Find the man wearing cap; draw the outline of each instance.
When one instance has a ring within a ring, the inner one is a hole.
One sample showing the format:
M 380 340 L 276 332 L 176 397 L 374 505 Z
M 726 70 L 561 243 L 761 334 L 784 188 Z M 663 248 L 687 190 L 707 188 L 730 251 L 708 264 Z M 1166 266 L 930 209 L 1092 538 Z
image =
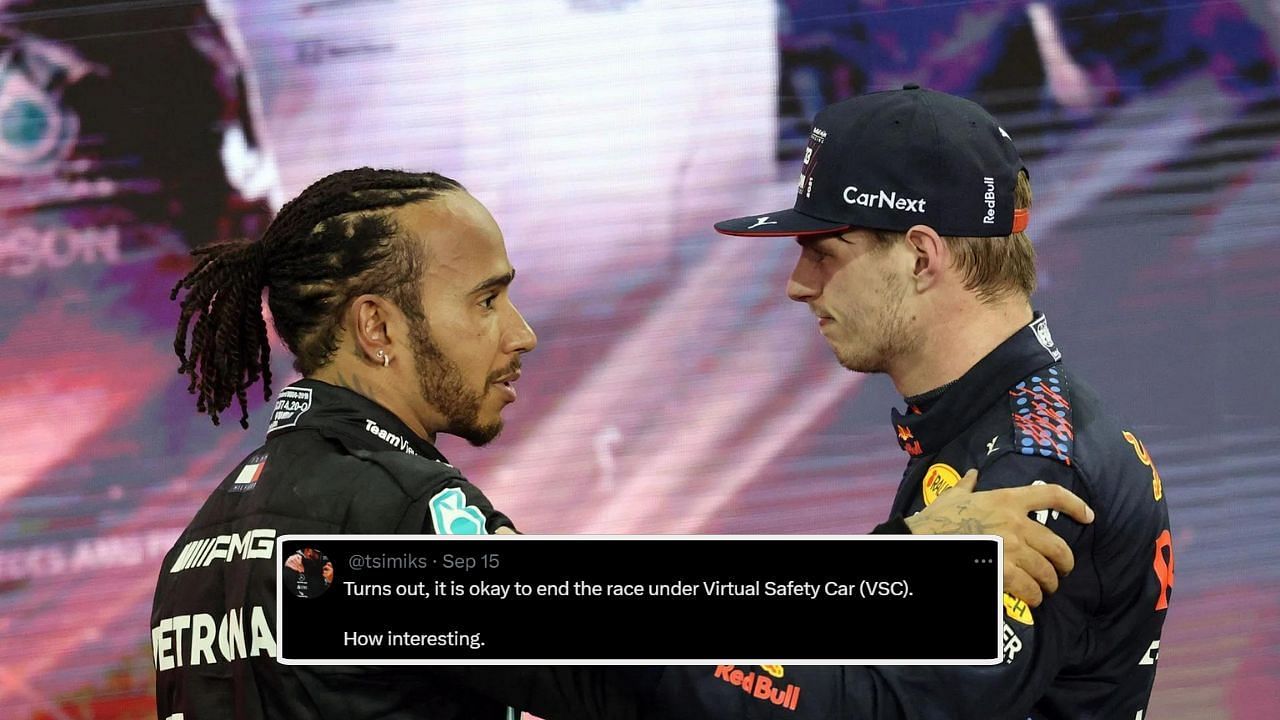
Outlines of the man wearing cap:
M 722 222 L 715 228 L 726 235 L 795 237 L 801 253 L 786 289 L 790 298 L 808 305 L 839 362 L 852 371 L 887 374 L 904 398 L 904 409 L 892 409 L 892 431 L 907 458 L 907 470 L 892 505 L 891 516 L 911 516 L 957 484 L 960 469 L 978 467 L 980 490 L 1043 483 L 1061 485 L 1087 500 L 1098 515 L 1090 526 L 1045 510 L 1034 516 L 1069 542 L 1079 565 L 1035 612 L 1006 594 L 1003 663 L 992 667 L 933 667 L 787 668 L 813 704 L 802 714 L 817 717 L 1143 718 L 1153 684 L 1160 637 L 1174 580 L 1169 518 L 1158 473 L 1140 440 L 1103 410 L 1096 395 L 1067 367 L 1042 314 L 1033 312 L 1029 299 L 1035 287 L 1034 251 L 1027 235 L 1031 198 L 1030 180 L 1010 136 L 984 109 L 967 100 L 909 85 L 898 91 L 875 93 L 832 105 L 817 115 L 805 154 L 794 208 Z M 750 701 L 725 692 L 706 697 L 706 706 Z
M 1031 197 L 1029 178 L 1009 135 L 983 109 L 967 100 L 910 86 L 837 103 L 818 114 L 805 155 L 794 208 L 726 221 L 715 226 L 726 235 L 796 237 L 801 254 L 787 288 L 790 298 L 808 304 L 840 363 L 853 371 L 886 373 L 904 397 L 905 409 L 892 411 L 892 432 L 907 456 L 907 469 L 893 503 L 890 523 L 955 500 L 954 488 L 969 489 L 959 472 L 976 466 L 981 490 L 1044 484 L 1065 488 L 1085 499 L 1098 514 L 1089 526 L 1047 509 L 1031 515 L 1067 540 L 1079 565 L 1035 611 L 1006 593 L 1001 663 L 988 666 L 849 666 L 598 668 L 503 668 L 501 673 L 458 673 L 460 681 L 535 710 L 567 697 L 584 699 L 579 712 L 549 717 L 755 718 L 1074 718 L 1143 719 L 1153 683 L 1160 637 L 1175 575 L 1169 521 L 1160 479 L 1141 440 L 1103 411 L 1095 394 L 1065 366 L 1044 318 L 1029 305 L 1035 285 L 1034 252 L 1027 235 Z M 765 674 L 786 693 L 757 692 L 744 684 Z M 968 622 L 968 618 L 942 616 L 935 622 Z

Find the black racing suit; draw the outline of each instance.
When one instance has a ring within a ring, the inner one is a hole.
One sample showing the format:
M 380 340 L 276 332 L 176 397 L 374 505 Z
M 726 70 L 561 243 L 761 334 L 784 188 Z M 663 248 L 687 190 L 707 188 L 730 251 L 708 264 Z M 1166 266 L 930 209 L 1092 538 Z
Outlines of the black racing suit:
M 1160 479 L 1142 442 L 1104 414 L 1095 395 L 1063 366 L 1042 315 L 1037 317 L 952 384 L 909 402 L 909 411 L 892 415 L 900 444 L 911 456 L 893 506 L 894 517 L 917 512 L 955 484 L 968 468 L 979 468 L 979 491 L 1038 482 L 1060 484 L 1085 499 L 1097 513 L 1089 527 L 1045 510 L 1035 516 L 1068 542 L 1077 560 L 1074 570 L 1036 611 L 1006 595 L 1003 664 L 991 666 L 866 666 L 668 667 L 629 669 L 551 668 L 444 670 L 463 683 L 539 713 L 576 703 L 562 715 L 543 712 L 551 720 L 570 717 L 861 719 L 1003 719 L 1046 718 L 1142 720 L 1153 684 L 1160 636 L 1173 583 L 1173 557 L 1168 514 Z M 940 612 L 932 622 L 966 622 Z
M 152 613 L 153 658 L 156 665 L 158 719 L 201 720 L 205 718 L 487 718 L 507 720 L 508 706 L 479 697 L 412 667 L 301 667 L 280 665 L 276 660 L 275 536 L 290 533 L 368 533 L 486 534 L 512 524 L 430 444 L 416 436 L 389 411 L 351 391 L 304 379 L 280 392 L 266 441 L 221 482 L 166 556 L 160 572 Z

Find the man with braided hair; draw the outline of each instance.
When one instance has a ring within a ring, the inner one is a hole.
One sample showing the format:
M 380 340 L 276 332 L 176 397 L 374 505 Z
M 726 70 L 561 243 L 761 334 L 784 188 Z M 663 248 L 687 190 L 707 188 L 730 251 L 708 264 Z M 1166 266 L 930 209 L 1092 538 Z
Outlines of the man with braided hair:
M 164 560 L 153 606 L 152 632 L 159 718 L 330 716 L 381 717 L 411 709 L 415 716 L 506 718 L 508 708 L 441 685 L 408 668 L 293 668 L 276 663 L 274 537 L 286 533 L 411 533 L 478 534 L 514 532 L 512 525 L 434 447 L 437 432 L 456 434 L 479 446 L 494 438 L 502 428 L 501 410 L 514 399 L 522 354 L 535 348 L 536 338 L 506 293 L 514 276 L 499 229 L 486 210 L 456 182 L 437 174 L 364 169 L 335 173 L 313 184 L 284 207 L 259 241 L 218 244 L 195 250 L 196 265 L 172 293 L 185 291 L 175 345 L 199 408 L 214 420 L 235 401 L 248 427 L 247 389 L 260 380 L 270 397 L 269 344 L 260 302 L 265 287 L 275 326 L 305 378 L 279 391 L 265 443 L 225 477 Z M 246 642 L 214 642 L 222 633 Z
M 512 709 L 464 689 L 459 678 L 440 669 L 279 665 L 276 658 L 274 537 L 287 533 L 364 533 L 491 534 L 515 532 L 513 524 L 434 447 L 437 433 L 455 434 L 478 446 L 496 438 L 525 354 L 537 340 L 506 292 L 514 277 L 500 231 L 488 211 L 456 182 L 439 174 L 363 169 L 330 174 L 285 205 L 259 241 L 219 244 L 195 250 L 196 265 L 173 289 L 174 300 L 184 291 L 175 347 L 200 411 L 217 420 L 235 401 L 248 427 L 247 389 L 260 380 L 270 397 L 269 344 L 260 301 L 264 287 L 277 331 L 294 356 L 303 379 L 278 392 L 265 444 L 248 455 L 216 488 L 164 560 L 153 604 L 152 633 L 159 718 L 368 717 L 507 718 Z M 947 497 L 918 515 L 884 524 L 877 532 L 993 532 L 1007 537 L 1006 583 L 1033 601 L 1057 584 L 1053 564 L 1069 569 L 1072 559 L 1059 538 L 1025 517 L 1026 510 L 1046 506 L 1082 517 L 1084 502 L 1062 489 L 1026 488 L 972 496 L 972 474 Z M 524 694 L 520 699 L 545 717 L 627 716 L 639 711 L 628 695 L 586 696 L 574 693 L 575 669 L 545 668 L 549 691 Z

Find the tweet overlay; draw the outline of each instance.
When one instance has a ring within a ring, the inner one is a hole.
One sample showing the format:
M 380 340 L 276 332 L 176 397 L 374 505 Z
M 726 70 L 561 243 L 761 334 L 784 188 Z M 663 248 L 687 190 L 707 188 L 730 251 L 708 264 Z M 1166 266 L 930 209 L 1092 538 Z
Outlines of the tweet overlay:
M 295 665 L 492 665 L 759 664 L 997 664 L 1002 653 L 1002 543 L 989 536 L 423 536 L 287 535 L 277 539 L 281 567 L 277 577 L 276 627 L 280 662 Z

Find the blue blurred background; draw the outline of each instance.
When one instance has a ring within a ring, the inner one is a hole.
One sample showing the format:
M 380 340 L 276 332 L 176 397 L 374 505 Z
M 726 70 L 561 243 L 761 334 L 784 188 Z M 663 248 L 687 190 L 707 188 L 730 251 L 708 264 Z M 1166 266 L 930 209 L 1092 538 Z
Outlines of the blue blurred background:
M 1272 718 L 1280 705 L 1280 491 L 1280 250 L 1273 217 L 1280 199 L 1280 1 L 870 2 L 567 0 L 412 2 L 405 0 L 0 0 L 0 702 L 5 718 L 153 718 L 149 607 L 161 556 L 223 473 L 259 442 L 266 419 L 260 396 L 251 429 L 215 428 L 195 412 L 173 354 L 171 286 L 189 266 L 190 247 L 259 233 L 275 208 L 325 172 L 362 165 L 436 170 L 459 179 L 495 213 L 520 276 L 513 294 L 540 337 L 501 439 L 479 451 L 447 438 L 441 448 L 527 533 L 860 533 L 883 519 L 904 462 L 887 418 L 896 398 L 888 381 L 841 371 L 802 308 L 782 293 L 796 251 L 793 243 L 719 239 L 709 228 L 716 219 L 791 203 L 799 154 L 817 109 L 853 94 L 915 82 L 982 101 L 1012 135 L 1032 171 L 1041 286 L 1036 298 L 1068 360 L 1140 434 L 1159 467 L 1173 520 L 1178 573 L 1149 718 Z M 292 372 L 277 341 L 277 377 Z

